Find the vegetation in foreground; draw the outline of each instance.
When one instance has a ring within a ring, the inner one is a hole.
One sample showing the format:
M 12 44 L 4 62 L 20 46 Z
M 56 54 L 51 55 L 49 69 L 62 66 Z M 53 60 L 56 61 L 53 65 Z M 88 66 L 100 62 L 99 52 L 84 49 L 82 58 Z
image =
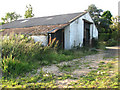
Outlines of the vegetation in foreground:
M 53 75 L 55 74 L 46 73 L 41 70 L 41 72 L 36 75 L 35 76 L 36 71 L 32 72 L 31 71 L 34 69 L 34 70 L 41 66 L 59 63 L 59 62 L 64 61 L 72 60 L 74 58 L 78 58 L 91 54 L 95 54 L 96 52 L 94 49 L 90 50 L 86 50 L 83 48 L 85 50 L 70 50 L 72 51 L 64 50 L 58 50 L 55 48 L 56 44 L 54 44 L 54 48 L 52 43 L 50 46 L 44 47 L 39 43 L 35 43 L 33 40 L 22 35 L 15 36 L 11 36 L 9 40 L 7 38 L 3 40 L 2 45 L 2 66 L 3 76 L 1 80 L 2 84 L 2 88 L 56 88 L 59 86 L 56 84 L 56 80 L 61 80 L 72 79 L 76 80 L 77 79 L 77 82 L 73 82 L 66 86 L 64 87 L 77 88 L 117 88 L 118 86 L 118 75 L 117 68 L 114 68 L 115 65 L 114 64 L 118 62 L 116 61 L 111 61 L 106 64 L 105 63 L 101 63 L 100 62 L 98 70 L 92 71 L 88 74 L 86 76 L 82 76 L 78 78 L 73 77 L 73 76 L 69 74 L 65 74 L 60 76 Z M 30 72 L 32 73 L 28 75 L 25 74 L 28 72 Z M 60 68 L 62 70 L 67 68 Z M 68 68 L 71 69 L 73 68 Z
M 62 61 L 67 61 L 71 60 L 75 58 L 79 58 L 84 56 L 87 55 L 94 54 L 97 52 L 94 50 L 87 50 L 83 49 L 79 50 L 60 50 L 56 49 L 57 45 L 57 42 L 55 45 L 54 40 L 50 43 L 53 43 L 49 46 L 43 47 L 41 43 L 37 42 L 35 43 L 32 39 L 27 37 L 28 36 L 19 35 L 15 35 L 15 37 L 12 33 L 9 37 L 9 40 L 7 36 L 5 37 L 4 38 L 2 42 L 2 62 L 1 64 L 3 73 L 3 77 L 5 78 L 14 77 L 14 78 L 20 75 L 22 75 L 28 72 L 34 70 L 32 69 L 36 69 L 41 66 L 47 65 L 54 64 L 58 63 Z
M 37 72 L 32 72 L 31 74 L 24 76 L 20 76 L 17 78 L 11 78 L 7 79 L 3 77 L 2 80 L 1 79 L 3 85 L 1 86 L 4 88 L 22 88 L 26 89 L 33 88 L 58 88 L 58 84 L 56 84 L 56 81 L 59 80 L 64 80 L 69 79 L 76 80 L 76 82 L 72 82 L 67 85 L 68 86 L 62 86 L 65 88 L 118 88 L 118 66 L 117 68 L 118 61 L 117 61 L 114 59 L 110 60 L 110 61 L 106 63 L 104 62 L 100 62 L 99 64 L 99 68 L 96 70 L 91 71 L 91 72 L 84 76 L 80 76 L 79 78 L 76 78 L 69 74 L 65 74 L 60 76 L 53 75 L 55 74 L 46 73 L 41 70 L 42 71 L 38 74 L 36 75 L 35 73 Z

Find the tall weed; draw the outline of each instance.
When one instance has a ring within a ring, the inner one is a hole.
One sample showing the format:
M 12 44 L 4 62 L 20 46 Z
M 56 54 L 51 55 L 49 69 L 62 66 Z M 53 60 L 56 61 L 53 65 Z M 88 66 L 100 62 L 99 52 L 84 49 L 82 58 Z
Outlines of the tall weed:
M 4 77 L 13 76 L 13 77 L 21 74 L 24 72 L 26 72 L 30 70 L 31 68 L 31 66 L 26 62 L 22 62 L 19 60 L 12 58 L 12 56 L 5 58 L 2 59 L 2 66 L 1 64 L 2 68 L 3 74 Z

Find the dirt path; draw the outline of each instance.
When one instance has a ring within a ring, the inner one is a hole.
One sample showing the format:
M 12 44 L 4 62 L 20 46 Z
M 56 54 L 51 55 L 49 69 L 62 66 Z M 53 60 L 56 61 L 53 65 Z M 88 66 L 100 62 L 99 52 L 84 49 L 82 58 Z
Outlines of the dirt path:
M 71 70 L 73 72 L 68 72 L 66 73 L 70 73 L 79 77 L 80 76 L 85 74 L 91 71 L 92 70 L 94 70 L 98 68 L 98 63 L 102 62 L 102 61 L 106 63 L 108 62 L 106 61 L 112 60 L 108 58 L 111 58 L 116 57 L 117 60 L 118 58 L 118 49 L 109 49 L 105 51 L 100 51 L 98 54 L 86 56 L 82 58 L 78 59 L 73 59 L 72 61 L 62 62 L 58 64 L 54 64 L 50 66 L 46 66 L 42 68 L 44 69 L 41 69 L 45 72 L 52 73 L 56 75 L 62 75 L 60 74 L 65 73 L 63 69 L 63 71 L 60 70 L 61 67 L 66 67 L 67 69 L 67 65 Z
M 117 48 L 115 47 L 116 48 L 112 47 L 112 48 L 107 47 L 107 50 L 104 51 L 100 51 L 98 54 L 86 56 L 82 58 L 78 59 L 74 59 L 71 61 L 66 62 L 62 62 L 58 64 L 54 64 L 50 66 L 43 67 L 42 71 L 43 70 L 45 72 L 52 73 L 57 76 L 58 76 L 62 75 L 66 73 L 66 74 L 70 74 L 74 77 L 80 78 L 78 77 L 85 75 L 90 72 L 90 71 L 95 70 L 98 68 L 98 64 L 101 62 L 107 63 L 109 61 L 113 59 L 117 59 L 118 61 L 118 52 L 120 49 L 120 48 L 115 49 Z M 56 83 L 58 86 L 58 87 L 62 88 L 60 87 L 66 86 L 71 82 L 77 82 L 77 80 L 67 79 L 65 80 L 57 80 Z

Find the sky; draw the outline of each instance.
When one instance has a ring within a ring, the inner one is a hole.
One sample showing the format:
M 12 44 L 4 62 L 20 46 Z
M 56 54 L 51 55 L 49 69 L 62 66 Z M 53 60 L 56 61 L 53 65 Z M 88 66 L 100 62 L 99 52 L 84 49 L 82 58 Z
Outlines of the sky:
M 82 12 L 87 9 L 89 5 L 94 4 L 95 4 L 95 6 L 99 9 L 101 9 L 105 11 L 108 10 L 110 10 L 113 16 L 117 16 L 118 14 L 118 3 L 120 0 L 1 0 L 0 5 L 0 20 L 2 16 L 3 18 L 7 12 L 16 12 L 16 13 L 21 15 L 23 19 L 24 17 L 25 12 L 26 8 L 26 4 L 27 5 L 31 4 L 33 8 L 33 12 L 35 15 L 35 17 L 49 16 L 53 15 L 64 14 L 71 13 Z

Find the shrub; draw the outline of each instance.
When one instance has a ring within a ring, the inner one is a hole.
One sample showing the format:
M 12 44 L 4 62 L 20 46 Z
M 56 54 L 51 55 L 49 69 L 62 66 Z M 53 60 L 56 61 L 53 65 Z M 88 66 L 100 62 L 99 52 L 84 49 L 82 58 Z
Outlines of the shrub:
M 24 60 L 28 60 L 32 58 L 30 57 L 33 57 L 37 51 L 40 51 L 44 48 L 41 47 L 41 43 L 34 43 L 34 41 L 30 38 L 28 38 L 24 36 L 18 36 L 20 35 L 13 36 L 11 35 L 8 40 L 7 36 L 6 38 L 5 36 L 4 39 L 2 43 L 2 57 L 6 57 L 12 55 L 12 57 L 16 57 L 17 59 Z
M 49 46 L 47 46 L 43 47 L 40 42 L 36 42 L 36 44 L 33 39 L 26 37 L 28 36 L 20 35 L 10 35 L 8 39 L 7 35 L 6 38 L 5 36 L 2 42 L 2 64 L 3 76 L 7 77 L 8 76 L 12 76 L 10 75 L 16 76 L 22 73 L 26 73 L 34 68 L 35 69 L 39 67 L 41 66 L 39 65 L 48 65 L 54 63 L 58 63 L 62 61 L 66 61 L 71 60 L 74 58 L 79 58 L 86 55 L 93 53 L 92 51 L 88 50 L 88 48 L 80 48 L 78 51 L 77 49 L 73 50 L 60 50 L 56 49 L 58 42 L 55 43 L 55 39 L 53 40 Z
M 117 31 L 113 31 L 111 35 L 111 38 L 115 39 L 113 40 L 118 40 L 119 36 L 120 38 L 118 31 L 116 30 Z
M 30 67 L 30 65 L 26 62 L 22 62 L 19 60 L 12 58 L 12 56 L 2 59 L 2 63 L 1 67 L 2 65 L 3 76 L 5 77 L 12 76 L 10 75 L 15 76 L 22 74 L 21 73 L 29 71 Z
M 93 38 L 92 41 L 92 47 L 97 48 L 99 47 L 99 44 L 97 39 Z
M 118 41 L 117 41 L 113 39 L 109 39 L 106 43 L 107 46 L 114 46 L 118 44 Z
M 106 41 L 110 39 L 110 34 L 108 33 L 100 33 L 99 36 L 99 40 L 102 41 Z

